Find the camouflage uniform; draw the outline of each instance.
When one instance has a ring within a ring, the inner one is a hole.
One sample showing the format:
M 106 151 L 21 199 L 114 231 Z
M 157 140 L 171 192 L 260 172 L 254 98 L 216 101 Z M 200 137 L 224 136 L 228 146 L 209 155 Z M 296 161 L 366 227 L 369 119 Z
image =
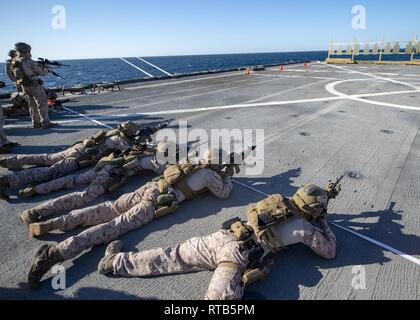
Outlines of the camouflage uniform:
M 140 277 L 157 276 L 171 274 L 180 274 L 208 270 L 214 270 L 214 274 L 205 296 L 207 300 L 241 300 L 244 292 L 243 273 L 248 267 L 249 262 L 241 248 L 241 242 L 237 240 L 231 231 L 222 230 L 209 236 L 191 239 L 180 245 L 166 249 L 157 249 L 136 253 L 120 253 L 115 256 L 112 263 L 114 275 L 118 275 L 126 277 Z M 327 259 L 335 258 L 336 244 L 336 239 L 326 221 L 322 219 L 319 230 L 302 217 L 295 217 L 277 226 L 283 245 L 288 246 L 298 243 L 303 243 L 319 255 Z M 232 268 L 229 264 L 237 266 Z
M 5 71 L 10 80 L 14 83 L 17 91 L 20 92 L 22 91 L 22 89 L 20 85 L 18 85 L 16 81 L 17 81 L 16 78 L 13 73 L 12 68 L 12 59 L 8 59 L 6 62 L 5 67 Z
M 54 214 L 63 214 L 81 207 L 91 202 L 106 193 L 109 182 L 113 182 L 113 175 L 122 176 L 119 169 L 123 169 L 119 166 L 111 165 L 107 165 L 98 171 L 94 168 L 84 173 L 64 177 L 42 184 L 35 186 L 36 194 L 43 195 L 64 189 L 72 189 L 88 185 L 87 188 L 80 192 L 74 192 L 47 202 L 34 208 L 40 217 L 44 218 Z M 125 167 L 129 168 L 131 174 L 143 174 L 147 171 L 153 171 L 159 175 L 163 173 L 165 166 L 158 163 L 154 156 L 145 156 L 147 157 L 138 158 L 128 163 Z M 60 221 L 60 218 L 53 220 Z M 124 176 L 126 176 L 124 171 Z
M 5 70 L 5 71 L 10 80 L 15 83 L 16 81 L 16 79 L 12 71 L 12 59 L 8 59 L 7 61 L 6 59 Z
M 3 126 L 4 126 L 5 120 L 3 112 L 3 109 L 1 105 L 0 106 L 0 148 L 8 144 L 10 144 L 10 142 L 7 138 L 5 134 Z
M 86 154 L 87 149 L 82 142 L 59 153 L 47 154 L 21 155 L 7 158 L 3 160 L 5 166 L 9 168 L 14 168 L 26 165 L 32 165 L 47 166 L 49 167 L 32 168 L 13 173 L 7 176 L 9 183 L 9 188 L 18 188 L 24 184 L 47 181 L 58 178 L 75 171 L 79 169 L 81 160 Z M 129 142 L 122 137 L 116 135 L 108 138 L 101 144 L 95 156 L 100 157 L 108 155 L 114 151 L 125 152 L 131 147 Z
M 60 243 L 56 246 L 57 252 L 66 260 L 74 258 L 83 251 L 93 246 L 110 242 L 116 239 L 120 236 L 132 230 L 140 227 L 154 220 L 157 207 L 157 198 L 160 194 L 158 183 L 153 182 L 147 184 L 134 192 L 122 196 L 114 202 L 108 202 L 89 208 L 73 211 L 69 214 L 60 218 L 60 224 L 59 229 L 63 231 L 71 230 L 79 226 L 94 226 L 76 236 L 70 238 Z M 229 176 L 223 179 L 216 173 L 209 169 L 201 169 L 189 176 L 187 182 L 192 189 L 197 191 L 205 188 L 216 196 L 222 199 L 226 199 L 229 195 L 233 186 Z M 180 191 L 175 190 L 177 197 L 177 204 L 183 202 L 185 198 Z
M 34 61 L 27 56 L 23 55 L 23 57 L 16 59 L 21 63 L 23 71 L 27 77 L 34 80 L 32 84 L 28 84 L 22 83 L 22 89 L 26 96 L 28 101 L 29 109 L 32 121 L 34 127 L 44 127 L 50 124 L 48 112 L 48 101 L 46 93 L 41 81 L 37 79 L 41 76 L 48 76 L 48 70 L 40 66 Z

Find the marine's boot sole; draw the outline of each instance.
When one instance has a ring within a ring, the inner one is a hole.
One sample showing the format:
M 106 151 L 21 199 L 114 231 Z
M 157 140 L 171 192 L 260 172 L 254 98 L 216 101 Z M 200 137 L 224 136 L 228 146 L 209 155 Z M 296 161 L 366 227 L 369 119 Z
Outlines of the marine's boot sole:
M 30 237 L 34 238 L 37 237 L 42 236 L 54 230 L 50 224 L 41 222 L 42 223 L 34 223 L 29 225 L 28 228 L 29 233 Z

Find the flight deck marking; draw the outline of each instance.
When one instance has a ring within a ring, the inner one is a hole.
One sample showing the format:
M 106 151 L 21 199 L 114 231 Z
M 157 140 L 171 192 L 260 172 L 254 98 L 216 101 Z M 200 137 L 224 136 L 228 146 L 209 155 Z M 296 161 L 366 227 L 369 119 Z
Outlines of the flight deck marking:
M 331 80 L 342 80 L 338 78 L 322 77 L 305 76 L 293 75 L 282 75 L 264 74 L 251 74 L 254 76 L 261 76 L 272 77 L 285 78 L 283 79 L 293 78 L 312 79 Z
M 123 115 L 112 115 L 111 113 L 115 111 L 105 112 L 98 115 L 94 115 L 95 118 L 84 115 L 72 110 L 68 108 L 63 108 L 67 111 L 80 116 L 102 126 L 112 129 L 112 128 L 100 122 L 96 119 L 106 120 L 112 120 L 112 119 L 125 117 L 126 118 L 140 115 L 138 113 Z M 164 101 L 159 101 L 143 105 L 141 107 L 151 106 L 163 103 L 180 100 L 191 98 L 208 94 L 212 94 L 240 88 L 249 86 L 255 84 L 255 83 L 245 85 L 227 88 L 220 89 L 210 92 L 206 92 L 198 94 L 187 96 L 183 96 L 178 98 L 174 98 Z M 261 84 L 275 81 L 278 79 L 272 79 L 259 82 L 257 84 Z M 124 110 L 132 109 L 140 107 L 139 106 L 128 108 Z M 103 116 L 108 114 L 110 116 Z M 141 114 L 145 115 L 146 113 Z
M 149 62 L 139 57 L 136 58 L 151 66 L 168 75 L 172 77 L 174 76 L 170 73 L 164 70 Z
M 163 111 L 147 112 L 130 114 L 126 114 L 114 115 L 115 116 L 125 117 L 129 116 L 142 115 L 148 116 L 159 115 L 167 115 L 188 113 L 192 113 L 208 111 L 231 109 L 251 108 L 258 107 L 265 107 L 278 106 L 292 104 L 296 104 L 318 102 L 329 101 L 344 100 L 348 100 L 350 96 L 350 98 L 356 98 L 371 97 L 393 95 L 404 94 L 409 93 L 420 92 L 420 88 L 419 90 L 411 90 L 390 92 L 382 93 L 362 94 L 347 96 L 337 96 L 331 97 L 319 98 L 296 100 L 292 100 L 269 102 L 258 103 L 244 104 L 238 104 L 223 106 L 207 107 L 184 109 L 167 110 Z M 411 111 L 412 110 L 420 111 L 420 107 L 418 108 L 410 107 Z M 369 101 L 361 99 L 363 100 L 360 101 L 367 102 Z
M 344 93 L 338 91 L 334 88 L 339 84 L 348 82 L 363 81 L 370 81 L 373 79 L 351 79 L 347 80 L 343 80 L 327 84 L 325 88 L 328 92 L 338 97 L 346 98 L 350 100 L 374 105 L 383 106 L 393 108 L 409 110 L 418 111 L 420 110 L 420 107 L 409 106 L 389 103 L 371 100 L 367 100 L 362 97 L 358 97 L 353 95 L 348 95 Z M 410 87 L 417 88 L 416 90 L 411 90 L 404 92 L 406 93 L 419 92 L 418 87 L 407 83 L 399 82 L 399 83 Z M 381 81 L 386 81 L 384 77 Z M 397 80 L 393 80 L 393 82 Z
M 223 92 L 251 86 L 262 84 L 270 82 L 274 82 L 278 80 L 279 79 L 269 79 L 271 80 L 267 80 L 261 81 L 257 83 L 247 83 L 243 85 L 230 87 L 225 88 L 227 87 L 222 88 L 212 91 L 204 92 L 193 94 L 187 96 L 183 96 L 160 101 L 157 101 L 141 105 L 126 108 L 125 110 L 129 110 L 134 109 L 157 105 L 170 102 L 188 99 L 196 97 Z M 113 114 L 111 113 L 116 111 L 114 110 L 109 110 L 111 111 L 101 113 L 100 115 Z M 246 82 L 246 80 L 243 81 Z
M 113 105 L 127 102 L 131 102 L 139 100 L 158 97 L 187 92 L 198 90 L 204 90 L 209 88 L 220 87 L 221 85 L 219 82 L 218 84 L 203 86 L 186 89 L 178 90 L 174 91 L 170 91 L 162 93 L 150 95 L 147 95 L 139 97 L 123 100 L 111 101 L 107 103 L 103 103 L 95 104 L 97 106 Z M 247 82 L 249 78 L 245 79 L 241 78 L 243 79 L 231 81 L 230 80 L 229 84 L 233 84 L 238 83 Z
M 138 70 L 142 72 L 148 76 L 148 77 L 153 78 L 154 78 L 154 76 L 140 68 L 140 67 L 137 66 L 132 63 L 131 63 L 125 59 L 121 57 L 120 59 L 133 67 Z
M 236 76 L 243 76 L 243 73 L 239 73 L 235 72 L 235 73 L 215 76 L 205 77 L 193 79 L 176 81 L 178 80 L 172 80 L 169 82 L 162 83 L 150 85 L 137 86 L 125 88 L 124 90 L 136 90 L 148 88 L 159 87 L 163 86 L 180 84 L 194 82 L 203 80 L 207 80 L 220 78 Z
M 151 112 L 124 114 L 118 114 L 103 116 L 99 115 L 94 117 L 100 120 L 117 120 L 120 118 L 126 118 L 142 116 L 167 115 L 176 114 L 181 114 L 203 112 L 217 110 L 262 107 L 268 107 L 295 104 L 319 102 L 330 101 L 347 100 L 350 98 L 377 97 L 410 93 L 416 93 L 420 92 L 420 90 L 416 90 L 396 91 L 392 92 L 364 94 L 344 96 L 336 96 L 332 97 L 308 99 L 271 102 L 256 103 L 248 104 L 240 104 L 224 106 L 209 107 L 186 109 L 181 109 Z M 69 112 L 78 115 L 83 118 L 88 119 L 93 122 L 107 127 L 107 126 L 92 118 L 78 113 L 67 108 Z M 81 121 L 81 119 L 75 119 L 73 120 L 57 121 L 57 123 L 73 123 Z M 18 128 L 18 126 L 12 125 L 8 125 L 4 128 Z M 360 100 L 365 103 L 374 102 L 372 101 L 364 100 Z M 420 111 L 420 108 L 415 108 L 414 111 Z
M 387 81 L 398 84 L 404 85 L 410 87 L 411 87 L 416 90 L 419 89 L 418 87 L 405 82 L 399 81 L 389 78 L 377 76 L 371 73 L 368 73 L 354 70 L 350 70 L 346 68 L 339 66 L 327 64 L 327 66 L 328 66 L 339 69 L 349 72 L 358 73 L 365 76 L 373 78 L 375 78 Z
M 363 235 L 350 229 L 341 226 L 335 223 L 332 222 L 328 222 L 332 225 L 340 229 L 348 232 L 356 236 L 369 242 L 385 249 L 399 256 L 420 266 L 420 260 L 399 250 L 392 247 L 374 239 Z M 269 198 L 270 195 L 257 189 L 232 179 L 233 182 L 243 187 L 248 189 L 265 196 Z
M 103 123 L 95 119 L 91 118 L 87 116 L 77 112 L 73 110 L 63 106 L 62 108 L 67 111 L 71 113 L 75 114 L 92 122 L 98 125 L 105 127 L 109 129 L 114 129 L 114 128 Z

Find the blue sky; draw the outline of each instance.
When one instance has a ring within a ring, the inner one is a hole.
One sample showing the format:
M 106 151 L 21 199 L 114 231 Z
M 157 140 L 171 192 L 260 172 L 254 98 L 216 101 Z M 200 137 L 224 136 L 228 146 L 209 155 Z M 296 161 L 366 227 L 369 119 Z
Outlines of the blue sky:
M 9 49 L 18 41 L 25 41 L 33 46 L 35 56 L 45 56 L 54 59 L 172 55 L 287 51 L 327 50 L 329 38 L 344 42 L 357 37 L 361 40 L 377 40 L 383 35 L 390 40 L 410 40 L 418 33 L 420 37 L 420 0 L 380 1 L 367 0 L 353 1 L 343 0 L 301 1 L 283 0 L 88 0 L 21 0 L 19 1 L 2 1 L 0 5 L 0 59 L 4 60 Z M 359 4 L 365 6 L 367 11 L 367 30 L 352 30 L 352 7 Z M 66 8 L 66 30 L 55 30 L 51 27 L 52 7 L 59 4 Z

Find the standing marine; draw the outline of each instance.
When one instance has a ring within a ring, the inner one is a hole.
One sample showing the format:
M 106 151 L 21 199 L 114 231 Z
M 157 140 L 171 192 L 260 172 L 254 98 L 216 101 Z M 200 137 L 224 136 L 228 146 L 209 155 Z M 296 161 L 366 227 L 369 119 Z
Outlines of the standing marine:
M 9 58 L 9 59 L 6 60 L 5 69 L 6 73 L 9 78 L 14 84 L 17 92 L 22 92 L 22 88 L 21 86 L 17 84 L 17 81 L 12 69 L 12 66 L 13 60 L 18 58 L 18 54 L 16 50 L 10 50 L 8 54 Z
M 245 287 L 255 282 L 265 278 L 273 262 L 269 256 L 278 253 L 287 247 L 299 243 L 304 244 L 321 257 L 328 259 L 336 258 L 336 239 L 325 218 L 329 201 L 338 195 L 340 188 L 337 184 L 330 184 L 325 190 L 314 185 L 308 185 L 299 189 L 292 199 L 286 198 L 277 193 L 258 203 L 250 205 L 247 210 L 247 222 L 237 218 L 224 223 L 222 230 L 206 237 L 193 238 L 180 245 L 166 249 L 162 248 L 135 253 L 121 253 L 122 245 L 121 241 L 114 241 L 108 247 L 104 257 L 98 265 L 98 271 L 102 274 L 111 274 L 126 277 L 146 277 L 188 273 L 208 270 L 215 271 L 205 296 L 206 300 L 242 300 Z
M 47 129 L 57 125 L 51 122 L 50 121 L 48 111 L 48 101 L 41 77 L 47 76 L 49 72 L 47 68 L 41 66 L 36 62 L 31 59 L 31 46 L 22 42 L 20 42 L 15 44 L 15 49 L 18 53 L 18 57 L 14 58 L 11 62 L 11 66 L 12 74 L 18 86 L 21 86 L 28 100 L 29 109 L 32 121 L 33 127 Z
M 0 199 L 7 200 L 10 189 L 19 188 L 26 184 L 37 182 L 44 182 L 59 178 L 77 170 L 96 164 L 102 158 L 109 155 L 114 152 L 127 152 L 135 142 L 138 135 L 139 129 L 138 125 L 128 120 L 116 129 L 107 131 L 100 131 L 92 137 L 77 143 L 62 152 L 46 154 L 20 155 L 0 158 L 0 166 L 10 169 L 19 169 L 26 165 L 40 166 L 41 167 L 31 168 L 15 172 L 5 176 L 0 176 Z
M 179 204 L 203 194 L 209 192 L 221 199 L 227 199 L 231 192 L 233 185 L 230 177 L 234 175 L 232 167 L 224 167 L 222 172 L 218 171 L 222 159 L 226 159 L 220 149 L 208 149 L 204 155 L 204 159 L 195 164 L 185 160 L 169 166 L 165 171 L 163 176 L 133 192 L 122 196 L 113 202 L 109 201 L 89 208 L 73 211 L 60 219 L 60 224 L 56 227 L 64 231 L 72 230 L 79 226 L 90 226 L 90 228 L 75 236 L 71 237 L 66 240 L 54 245 L 43 245 L 38 249 L 28 274 L 28 284 L 30 288 L 37 289 L 42 278 L 54 265 L 74 258 L 89 248 L 118 239 L 121 235 L 150 223 L 154 220 L 175 212 Z
M 4 153 L 8 153 L 10 149 L 18 145 L 17 143 L 11 142 L 8 140 L 5 134 L 4 129 L 3 127 L 5 123 L 5 119 L 3 111 L 3 108 L 0 104 L 0 154 Z M 2 88 L 6 86 L 4 82 L 0 81 L 0 88 Z

